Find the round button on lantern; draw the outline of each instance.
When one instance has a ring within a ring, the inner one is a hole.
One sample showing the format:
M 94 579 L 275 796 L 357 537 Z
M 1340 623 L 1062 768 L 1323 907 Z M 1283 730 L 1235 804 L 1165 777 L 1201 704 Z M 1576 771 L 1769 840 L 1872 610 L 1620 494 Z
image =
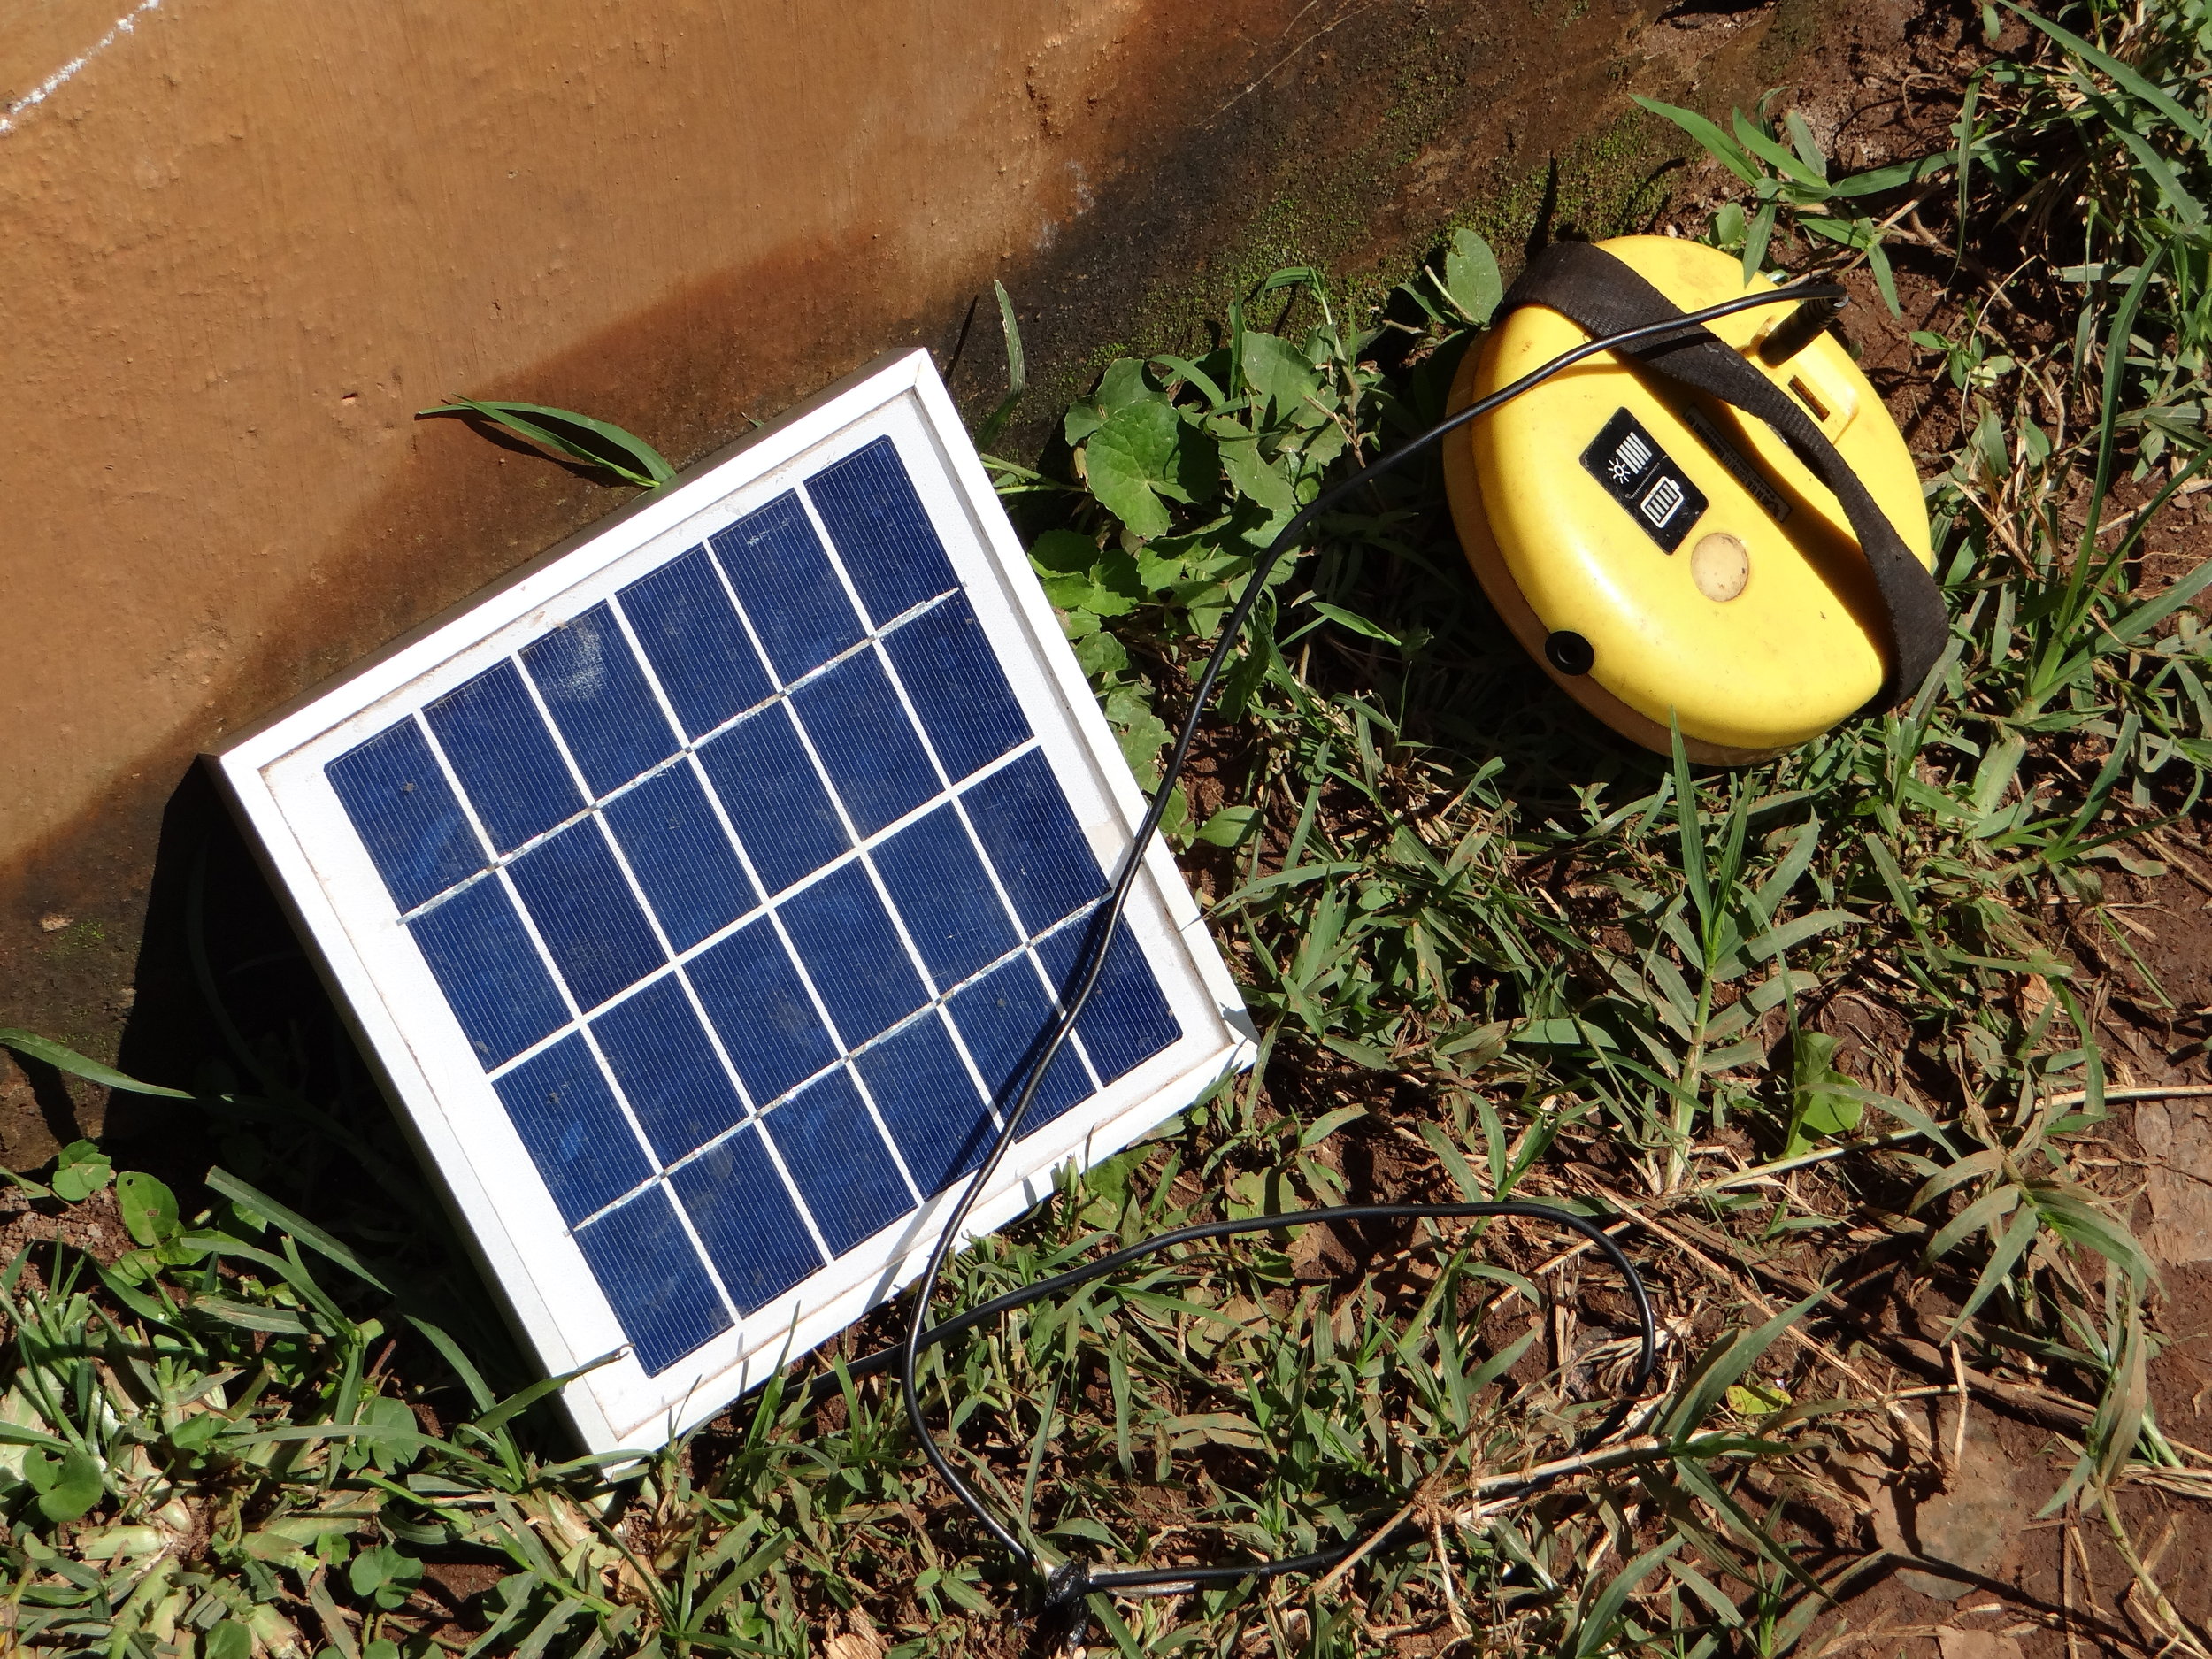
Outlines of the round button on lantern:
M 1713 532 L 1699 538 L 1690 554 L 1691 578 L 1701 595 L 1719 603 L 1735 599 L 1742 593 L 1749 580 L 1749 549 L 1740 538 L 1724 532 Z
M 1473 570 L 1509 628 L 1563 688 L 1607 725 L 1662 754 L 1671 750 L 1671 716 L 1692 759 L 1724 765 L 1761 760 L 1809 740 L 1861 710 L 1884 683 L 1883 610 L 1870 573 L 1837 498 L 1763 420 L 1615 353 L 1601 353 L 1561 373 L 1446 440 L 1444 461 L 1454 518 Z M 1790 353 L 1759 349 L 1793 311 L 1781 303 L 1737 312 L 1708 326 L 1793 401 L 1842 457 L 1924 567 L 1933 564 L 1920 480 L 1898 428 L 1840 341 L 1823 331 Z M 1591 336 L 1539 299 L 1515 307 L 1464 357 L 1452 390 L 1453 409 L 1495 391 Z M 1627 237 L 1598 244 L 1685 311 L 1751 292 L 1735 256 L 1671 237 Z

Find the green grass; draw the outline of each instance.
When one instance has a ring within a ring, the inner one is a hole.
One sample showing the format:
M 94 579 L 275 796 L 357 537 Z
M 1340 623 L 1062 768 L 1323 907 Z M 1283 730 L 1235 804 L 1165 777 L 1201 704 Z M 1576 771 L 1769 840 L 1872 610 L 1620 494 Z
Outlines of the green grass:
M 945 1304 L 984 1299 L 1103 1246 L 1188 1220 L 1367 1198 L 1542 1197 L 1621 1221 L 1666 1319 L 1663 1386 L 1624 1457 L 1521 1498 L 1511 1472 L 1560 1455 L 1632 1359 L 1625 1302 L 1586 1257 L 1520 1225 L 1365 1233 L 1185 1256 L 1007 1320 L 931 1358 L 928 1394 L 995 1500 L 1050 1552 L 1112 1563 L 1294 1553 L 1355 1535 L 1412 1499 L 1419 1539 L 1363 1561 L 1325 1594 L 1294 1581 L 1092 1607 L 1091 1647 L 1128 1654 L 1364 1654 L 1457 1638 L 1476 1651 L 1673 1655 L 1790 1652 L 1868 1563 L 1825 1454 L 1886 1442 L 1884 1389 L 1941 1386 L 1950 1371 L 1822 1292 L 1874 1273 L 1930 1273 L 1961 1363 L 2077 1406 L 2050 1474 L 2054 1504 L 2136 1555 L 2117 1494 L 2204 1494 L 2212 1470 L 2161 1429 L 2142 1382 L 2161 1346 L 2155 1284 L 2098 1159 L 2116 1120 L 2088 1012 L 2105 987 L 2052 918 L 2128 952 L 2102 895 L 2110 872 L 2159 872 L 2161 834 L 2191 835 L 2212 750 L 2198 571 L 2146 579 L 2139 511 L 2195 473 L 2206 247 L 2200 9 L 2169 0 L 2147 14 L 2076 14 L 2148 88 L 2055 38 L 1979 81 L 1924 211 L 2014 288 L 2042 337 L 1962 278 L 1970 322 L 1923 363 L 1957 380 L 1959 445 L 1930 470 L 1954 649 L 1908 710 L 1846 727 L 1763 768 L 1712 775 L 1623 749 L 1548 689 L 1474 593 L 1427 469 L 1397 474 L 1278 580 L 1226 689 L 1174 834 L 1263 1033 L 1263 1064 L 956 1262 Z M 214 1004 L 232 1067 L 196 1081 L 229 1174 L 191 1216 L 158 1183 L 75 1148 L 31 1198 L 59 1225 L 105 1219 L 134 1246 L 107 1267 L 65 1244 L 27 1248 L 6 1271 L 0 1459 L 7 1627 L 25 1647 L 157 1655 L 520 1653 L 1002 1654 L 1031 1597 L 929 1480 L 881 1384 L 779 1387 L 664 1454 L 613 1471 L 567 1454 L 343 1039 Z M 1494 292 L 1470 241 L 1440 251 L 1419 334 L 1373 332 L 1304 270 L 1263 286 L 1203 358 L 1118 364 L 1068 416 L 1066 470 L 1000 466 L 1001 483 L 1133 764 L 1151 770 L 1240 576 L 1294 503 L 1436 414 L 1452 359 Z M 1853 198 L 1850 240 L 1796 226 L 1826 196 L 1753 186 L 1724 232 L 1772 205 L 1770 257 L 1864 257 L 1896 197 Z M 465 1621 L 422 1562 L 479 1562 L 497 1579 Z

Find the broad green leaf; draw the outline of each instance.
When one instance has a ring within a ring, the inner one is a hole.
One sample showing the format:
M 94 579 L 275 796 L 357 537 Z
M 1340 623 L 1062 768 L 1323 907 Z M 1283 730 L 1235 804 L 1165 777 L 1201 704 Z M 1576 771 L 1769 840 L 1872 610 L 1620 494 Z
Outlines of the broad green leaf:
M 1318 387 L 1318 378 L 1304 353 L 1288 342 L 1270 334 L 1248 330 L 1243 338 L 1242 365 L 1247 385 L 1263 400 L 1263 419 L 1271 425 L 1281 425 Z
M 1785 1156 L 1793 1156 L 1807 1149 L 1814 1137 L 1849 1133 L 1858 1128 L 1864 1110 L 1850 1079 L 1832 1064 L 1839 1039 L 1801 1027 L 1795 1039 L 1793 1071 L 1792 1133 Z
M 1192 498 L 1182 480 L 1192 467 L 1194 444 L 1205 440 L 1185 425 L 1168 404 L 1146 400 L 1115 411 L 1091 437 L 1084 451 L 1087 475 L 1094 495 L 1136 535 L 1148 540 L 1165 534 L 1171 524 L 1163 496 L 1183 502 Z
M 1471 229 L 1456 230 L 1444 261 L 1444 274 L 1440 286 L 1454 305 L 1478 327 L 1486 326 L 1502 297 L 1503 288 L 1495 256 L 1486 242 Z
M 1290 480 L 1261 453 L 1258 438 L 1237 422 L 1225 418 L 1208 423 L 1217 440 L 1223 470 L 1232 486 L 1240 495 L 1276 514 L 1294 511 L 1298 504 L 1297 493 Z
M 1247 840 L 1261 820 L 1259 808 L 1249 805 L 1223 807 L 1211 815 L 1196 833 L 1196 839 L 1217 847 L 1233 847 Z
M 1100 557 L 1100 549 L 1093 538 L 1064 529 L 1044 531 L 1029 548 L 1029 557 L 1041 572 L 1072 574 L 1087 574 Z
M 61 1071 L 113 1089 L 166 1098 L 192 1099 L 190 1092 L 145 1083 L 81 1055 L 59 1043 L 25 1030 L 0 1027 L 0 1045 L 47 1064 Z
M 98 1503 L 104 1493 L 103 1470 L 98 1461 L 87 1452 L 73 1446 L 57 1457 L 40 1451 L 27 1452 L 21 1463 L 25 1479 L 38 1494 L 37 1508 L 48 1520 L 58 1524 L 78 1521 Z
M 118 1206 L 127 1230 L 136 1242 L 147 1248 L 157 1248 L 172 1241 L 180 1231 L 178 1202 L 172 1190 L 159 1179 L 143 1171 L 127 1171 L 117 1177 L 115 1183 Z
M 1747 219 L 1740 204 L 1731 201 L 1723 204 L 1713 215 L 1711 239 L 1714 245 L 1724 250 L 1740 251 L 1747 233 Z
M 252 1659 L 253 1634 L 248 1625 L 234 1618 L 226 1618 L 204 1632 L 201 1640 L 201 1650 L 204 1659 Z
M 1093 397 L 1072 406 L 1064 420 L 1064 433 L 1071 447 L 1081 444 L 1117 411 L 1147 401 L 1166 401 L 1145 376 L 1145 365 L 1136 358 L 1117 358 L 1103 373 Z
M 1784 1409 L 1793 1403 L 1791 1394 L 1778 1384 L 1733 1384 L 1724 1392 L 1724 1400 L 1728 1409 L 1740 1417 L 1754 1418 L 1772 1414 Z
M 69 1202 L 78 1202 L 106 1187 L 113 1175 L 112 1164 L 105 1154 L 89 1141 L 77 1141 L 65 1147 L 58 1156 L 51 1186 L 55 1195 Z
M 348 1570 L 348 1582 L 356 1595 L 372 1600 L 377 1608 L 389 1611 L 401 1607 L 423 1578 L 423 1563 L 388 1544 L 357 1554 Z

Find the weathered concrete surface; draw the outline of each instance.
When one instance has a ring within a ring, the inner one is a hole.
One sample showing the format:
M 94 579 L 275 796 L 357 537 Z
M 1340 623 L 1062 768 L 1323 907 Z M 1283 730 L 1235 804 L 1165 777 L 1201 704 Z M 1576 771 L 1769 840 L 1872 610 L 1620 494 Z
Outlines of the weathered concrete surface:
M 315 6 L 164 0 L 114 27 L 130 0 L 47 0 L 0 39 L 0 90 L 12 106 L 104 40 L 108 42 L 0 134 L 0 381 L 9 634 L 0 684 L 0 1024 L 32 1026 L 109 1056 L 125 1023 L 156 1027 L 132 1002 L 171 947 L 141 944 L 157 861 L 188 857 L 190 756 L 613 505 L 619 494 L 413 411 L 449 394 L 515 396 L 589 410 L 695 456 L 887 347 L 928 343 L 972 406 L 994 400 L 1002 365 L 986 295 L 998 275 L 1020 296 L 1039 390 L 1025 415 L 1032 435 L 1102 347 L 1176 338 L 1270 265 L 1311 258 L 1350 273 L 1394 266 L 1472 204 L 1512 199 L 1525 219 L 1548 158 L 1615 204 L 1655 154 L 1620 138 L 1628 86 L 1726 99 L 1772 81 L 1797 3 L 1656 25 L 1653 0 L 872 0 L 862 5 L 768 0 L 326 0 Z M 1 1066 L 0 1161 L 26 1166 L 99 1109 Z

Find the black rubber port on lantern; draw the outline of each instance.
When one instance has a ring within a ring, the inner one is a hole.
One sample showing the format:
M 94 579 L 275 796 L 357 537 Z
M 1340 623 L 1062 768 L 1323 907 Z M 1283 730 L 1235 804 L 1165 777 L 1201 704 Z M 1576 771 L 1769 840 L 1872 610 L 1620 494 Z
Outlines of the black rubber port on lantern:
M 1769 332 L 1757 349 L 1760 359 L 1770 367 L 1780 367 L 1803 349 L 1823 333 L 1831 320 L 1841 311 L 1846 302 L 1841 298 L 1816 297 L 1801 302 Z
M 1583 636 L 1571 631 L 1562 630 L 1551 633 L 1545 641 L 1544 656 L 1552 667 L 1563 674 L 1578 677 L 1587 674 L 1594 664 L 1594 651 L 1589 641 Z

